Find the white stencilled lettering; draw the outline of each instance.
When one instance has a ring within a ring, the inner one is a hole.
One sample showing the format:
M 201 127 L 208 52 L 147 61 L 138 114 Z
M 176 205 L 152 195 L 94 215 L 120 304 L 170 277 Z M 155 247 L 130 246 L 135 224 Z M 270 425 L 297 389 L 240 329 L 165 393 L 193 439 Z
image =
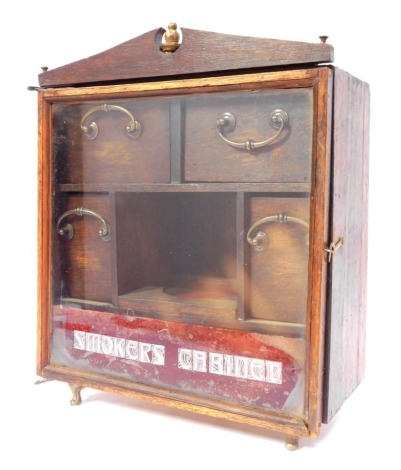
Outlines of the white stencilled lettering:
M 266 367 L 267 371 L 266 378 L 266 382 L 277 384 L 281 384 L 282 382 L 282 363 L 275 361 L 266 361 Z
M 125 354 L 126 358 L 131 360 L 138 361 L 139 359 L 139 352 L 138 341 L 134 341 L 128 340 L 126 343 L 126 352 Z
M 193 371 L 200 372 L 207 372 L 207 353 L 203 351 L 194 350 L 193 353 Z
M 147 343 L 139 343 L 139 362 L 148 363 L 152 362 L 151 361 L 148 354 L 151 350 L 151 344 Z
M 178 368 L 186 370 L 192 370 L 192 350 L 182 348 L 178 348 Z
M 252 380 L 261 381 L 265 381 L 266 373 L 265 361 L 261 359 L 250 359 L 249 370 L 249 379 Z
M 257 381 L 280 385 L 283 381 L 282 366 L 281 362 L 241 356 L 183 348 L 178 348 L 178 368 L 183 370 L 197 372 L 208 373 L 220 376 L 232 377 L 237 379 Z M 77 330 L 73 331 L 73 345 L 74 349 L 97 353 L 126 359 L 133 361 L 161 366 L 165 366 L 166 353 L 164 345 L 147 343 Z
M 85 350 L 86 336 L 85 338 L 86 333 L 84 331 L 80 331 L 74 330 L 74 335 L 73 346 L 75 349 L 84 350 Z
M 107 355 L 114 355 L 113 353 L 114 349 L 114 345 L 113 338 L 108 336 L 105 336 L 101 335 L 101 353 Z
M 118 338 L 113 338 L 114 344 L 114 354 L 116 357 L 120 357 L 124 358 L 126 354 L 126 345 L 127 341 L 124 339 Z
M 248 358 L 239 356 L 234 356 L 234 376 L 238 378 L 248 378 L 249 360 Z
M 223 358 L 223 354 L 215 353 L 210 353 L 209 356 L 209 372 L 213 374 L 221 375 L 225 375 L 223 373 L 223 366 L 224 362 Z
M 102 353 L 101 346 L 101 335 L 91 333 L 87 333 L 86 336 L 86 342 L 85 349 L 86 351 Z
M 234 376 L 234 356 L 230 355 L 224 355 L 224 364 L 223 371 L 224 369 L 223 375 L 228 376 Z
M 123 358 L 137 362 L 148 363 L 156 365 L 164 365 L 165 359 L 165 346 L 146 343 L 92 333 L 82 332 L 84 331 L 74 330 L 73 348 L 76 349 L 112 356 Z
M 215 375 L 233 377 L 239 379 L 243 379 L 278 384 L 282 384 L 282 362 L 268 361 L 261 359 L 230 355 L 213 352 L 209 352 L 180 348 L 178 351 L 178 368 L 185 370 L 197 372 L 208 372 Z
M 152 363 L 156 365 L 165 365 L 165 347 L 162 345 L 152 345 Z

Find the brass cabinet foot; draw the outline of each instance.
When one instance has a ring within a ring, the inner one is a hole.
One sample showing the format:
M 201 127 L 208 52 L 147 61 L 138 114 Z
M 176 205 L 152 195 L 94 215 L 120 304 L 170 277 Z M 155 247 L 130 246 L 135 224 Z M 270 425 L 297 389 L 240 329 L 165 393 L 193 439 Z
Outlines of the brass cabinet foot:
M 297 436 L 287 436 L 286 439 L 285 446 L 287 450 L 292 451 L 297 450 L 298 448 L 299 441 Z
M 84 387 L 74 384 L 69 384 L 71 390 L 73 395 L 70 401 L 70 403 L 72 406 L 76 406 L 82 404 L 81 391 Z

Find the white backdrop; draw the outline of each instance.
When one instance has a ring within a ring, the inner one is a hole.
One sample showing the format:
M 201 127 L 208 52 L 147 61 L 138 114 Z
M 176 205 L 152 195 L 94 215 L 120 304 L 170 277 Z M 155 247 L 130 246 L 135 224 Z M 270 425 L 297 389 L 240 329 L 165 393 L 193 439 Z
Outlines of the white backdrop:
M 396 425 L 400 420 L 399 383 L 401 308 L 399 304 L 401 251 L 399 238 L 400 136 L 400 96 L 397 69 L 399 58 L 398 20 L 393 1 L 369 2 L 306 0 L 228 2 L 204 0 L 200 2 L 176 1 L 130 2 L 126 1 L 98 2 L 42 0 L 36 3 L 24 1 L 3 3 L 0 8 L 1 92 L 0 123 L 1 206 L 0 219 L 1 279 L 0 338 L 1 382 L 0 393 L 1 415 L 0 468 L 82 469 L 137 468 L 211 469 L 292 468 L 365 468 L 368 463 L 385 465 L 389 468 L 401 468 L 396 446 L 400 436 Z M 329 426 L 325 426 L 318 440 L 301 440 L 301 449 L 293 454 L 284 450 L 282 437 L 263 431 L 192 415 L 90 390 L 83 391 L 84 404 L 80 407 L 69 407 L 70 392 L 66 384 L 51 382 L 35 387 L 36 277 L 36 179 L 37 138 L 36 93 L 26 91 L 27 85 L 36 85 L 41 66 L 52 68 L 89 56 L 161 26 L 165 27 L 171 20 L 183 27 L 235 34 L 314 42 L 319 42 L 318 36 L 326 34 L 335 48 L 335 64 L 371 84 L 371 152 L 367 371 L 366 379 Z

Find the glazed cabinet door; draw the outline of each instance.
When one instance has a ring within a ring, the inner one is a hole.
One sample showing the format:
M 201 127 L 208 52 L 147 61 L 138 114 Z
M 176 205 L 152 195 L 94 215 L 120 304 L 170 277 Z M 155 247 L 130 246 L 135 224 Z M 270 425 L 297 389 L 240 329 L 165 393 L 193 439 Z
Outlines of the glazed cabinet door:
M 39 370 L 44 375 L 76 383 L 84 376 L 86 383 L 99 388 L 118 387 L 136 396 L 157 396 L 163 400 L 190 404 L 195 408 L 213 409 L 227 418 L 240 421 L 242 416 L 259 425 L 303 435 L 316 432 L 320 423 L 322 350 L 325 284 L 325 245 L 328 222 L 328 190 L 330 102 L 326 94 L 331 81 L 329 68 L 258 75 L 244 85 L 242 77 L 214 79 L 211 89 L 209 80 L 187 81 L 108 87 L 100 97 L 88 90 L 42 92 L 42 141 L 41 243 L 42 262 Z

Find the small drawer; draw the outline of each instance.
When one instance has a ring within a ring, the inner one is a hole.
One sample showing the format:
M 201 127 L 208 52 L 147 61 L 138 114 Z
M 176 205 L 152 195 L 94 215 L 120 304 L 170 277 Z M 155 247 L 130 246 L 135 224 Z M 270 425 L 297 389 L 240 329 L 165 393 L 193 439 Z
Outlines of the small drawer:
M 170 171 L 169 152 L 170 148 L 169 107 L 167 100 L 147 100 L 138 99 L 122 102 L 94 102 L 90 104 L 62 105 L 53 105 L 53 150 L 59 171 L 58 182 L 74 184 L 93 183 L 165 183 L 170 181 Z
M 279 322 L 305 324 L 306 318 L 308 283 L 309 231 L 309 198 L 252 197 L 250 201 L 250 207 L 249 228 L 247 228 L 247 240 L 254 245 L 246 244 L 249 248 L 249 258 L 247 264 L 249 271 L 249 318 Z
M 187 100 L 186 110 L 185 181 L 258 182 L 309 182 L 311 170 L 313 119 L 313 92 L 311 88 L 300 88 L 196 96 Z
M 53 292 L 55 299 L 62 298 L 69 298 L 85 300 L 111 302 L 112 296 L 112 240 L 114 236 L 111 227 L 111 216 L 112 210 L 108 194 L 99 194 L 88 193 L 84 194 L 63 194 L 59 202 L 59 209 L 54 221 L 54 229 L 53 234 L 54 244 L 57 249 L 52 251 L 60 257 L 53 260 L 54 268 L 54 277 Z

